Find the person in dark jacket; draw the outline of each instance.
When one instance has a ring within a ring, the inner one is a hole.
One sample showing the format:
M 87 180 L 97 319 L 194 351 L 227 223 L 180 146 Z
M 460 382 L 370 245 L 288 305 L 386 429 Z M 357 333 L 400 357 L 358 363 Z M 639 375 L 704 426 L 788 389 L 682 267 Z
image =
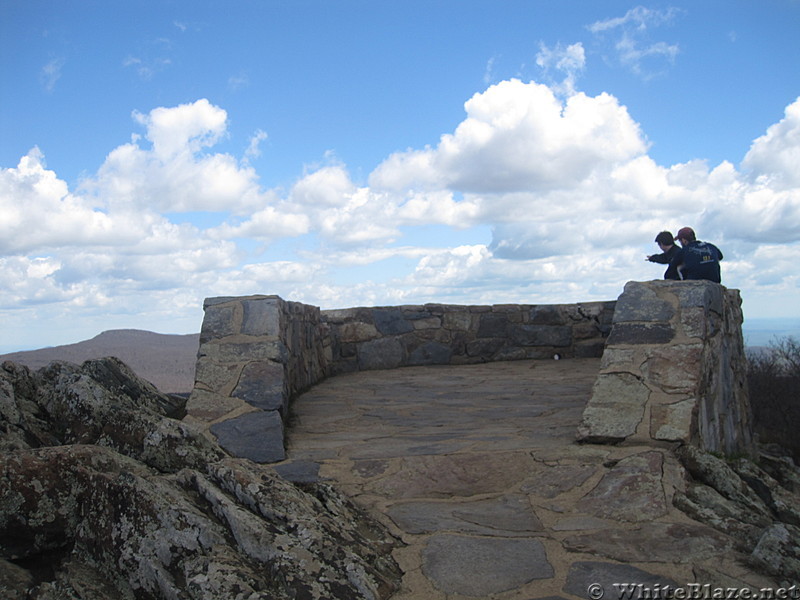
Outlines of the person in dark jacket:
M 670 275 L 679 273 L 683 280 L 709 280 L 717 283 L 721 283 L 720 268 L 720 262 L 723 258 L 722 252 L 713 244 L 697 240 L 695 233 L 691 227 L 682 227 L 675 238 L 681 245 L 681 249 L 672 260 L 668 269 Z
M 647 256 L 646 260 L 656 263 L 669 265 L 674 257 L 677 255 L 680 250 L 674 243 L 674 239 L 670 231 L 662 231 L 656 236 L 655 241 L 662 251 L 661 253 Z M 680 279 L 677 271 L 673 273 L 668 268 L 664 275 L 664 279 Z

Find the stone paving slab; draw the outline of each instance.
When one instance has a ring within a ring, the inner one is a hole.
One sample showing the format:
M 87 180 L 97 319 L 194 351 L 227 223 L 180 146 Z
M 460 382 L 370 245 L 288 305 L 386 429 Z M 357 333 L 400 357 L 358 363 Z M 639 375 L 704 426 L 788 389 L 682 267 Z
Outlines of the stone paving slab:
M 675 490 L 683 486 L 682 471 L 669 447 L 576 444 L 576 431 L 600 366 L 599 358 L 488 363 L 483 365 L 410 367 L 388 371 L 367 371 L 331 378 L 294 400 L 288 431 L 287 460 L 275 467 L 286 476 L 300 481 L 329 480 L 380 519 L 404 544 L 394 554 L 404 572 L 403 587 L 394 600 L 464 600 L 484 597 L 500 600 L 588 599 L 590 584 L 603 586 L 605 599 L 620 597 L 614 583 L 664 584 L 709 583 L 771 585 L 747 569 L 729 537 L 691 520 L 671 505 Z

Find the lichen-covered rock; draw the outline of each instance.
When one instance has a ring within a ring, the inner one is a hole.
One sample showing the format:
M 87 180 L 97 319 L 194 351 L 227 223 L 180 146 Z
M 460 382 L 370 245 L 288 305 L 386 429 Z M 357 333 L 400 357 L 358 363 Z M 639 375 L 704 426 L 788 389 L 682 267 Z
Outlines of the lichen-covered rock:
M 714 489 L 706 485 L 691 483 L 685 492 L 677 492 L 673 500 L 674 505 L 693 519 L 707 524 L 731 536 L 737 543 L 741 551 L 749 552 L 755 546 L 764 528 L 771 523 L 771 519 L 766 515 L 749 512 L 740 505 L 726 498 Z
M 729 500 L 738 504 L 745 510 L 756 515 L 769 516 L 771 512 L 764 502 L 736 473 L 723 459 L 690 445 L 679 447 L 677 454 L 681 462 L 688 472 L 694 479 L 711 487 Z
M 691 478 L 685 492 L 678 492 L 673 499 L 675 505 L 691 517 L 726 533 L 737 540 L 741 550 L 750 553 L 752 558 L 765 572 L 790 582 L 800 581 L 800 508 L 800 497 L 793 483 L 800 480 L 800 470 L 789 460 L 765 460 L 770 470 L 782 479 L 776 479 L 751 461 L 744 458 L 729 462 L 694 447 L 679 448 L 678 455 Z
M 162 394 L 151 384 L 139 378 L 117 358 L 89 360 L 80 366 L 64 362 L 54 362 L 35 373 L 13 365 L 0 370 L 0 380 L 11 384 L 13 397 L 10 403 L 15 404 L 20 415 L 14 427 L 26 442 L 17 442 L 17 447 L 33 447 L 66 444 L 89 444 L 109 447 L 162 471 L 171 472 L 188 466 L 200 467 L 210 461 L 222 458 L 226 454 L 197 430 L 168 416 L 182 414 L 183 406 L 174 398 Z
M 0 588 L 4 598 L 49 599 L 179 599 L 388 598 L 396 589 L 401 574 L 390 554 L 396 540 L 331 487 L 315 484 L 303 489 L 281 478 L 271 468 L 230 456 L 191 427 L 164 415 L 181 413 L 182 407 L 133 375 L 119 360 L 102 359 L 79 366 L 57 362 L 36 373 L 6 362 L 0 371 Z
M 782 523 L 775 523 L 765 530 L 752 554 L 754 560 L 758 563 L 769 573 L 779 578 L 782 584 L 795 585 L 800 581 L 800 528 Z

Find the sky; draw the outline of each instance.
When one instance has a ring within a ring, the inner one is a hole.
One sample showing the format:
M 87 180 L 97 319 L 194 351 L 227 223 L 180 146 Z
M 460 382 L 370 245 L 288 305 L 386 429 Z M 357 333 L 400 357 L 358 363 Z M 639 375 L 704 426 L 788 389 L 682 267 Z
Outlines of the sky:
M 199 332 L 204 297 L 270 294 L 324 308 L 413 304 L 554 304 L 617 299 L 627 281 L 661 279 L 665 267 L 646 261 L 658 232 L 689 226 L 723 251 L 722 285 L 741 290 L 746 324 L 768 318 L 797 323 L 800 314 L 800 0 L 635 2 L 588 0 L 70 0 L 0 0 L 0 353 L 77 342 L 109 329 L 132 328 L 167 333 Z

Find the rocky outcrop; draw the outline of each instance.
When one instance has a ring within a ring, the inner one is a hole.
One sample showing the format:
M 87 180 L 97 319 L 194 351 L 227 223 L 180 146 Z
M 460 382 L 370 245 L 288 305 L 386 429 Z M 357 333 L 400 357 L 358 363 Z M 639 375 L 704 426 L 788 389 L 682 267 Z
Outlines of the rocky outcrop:
M 194 426 L 174 419 L 184 413 L 182 400 L 161 394 L 114 358 L 86 362 L 82 366 L 58 362 L 36 372 L 5 362 L 0 370 L 0 582 L 3 598 L 137 599 L 220 598 L 232 599 L 317 598 L 388 598 L 395 589 L 401 572 L 389 554 L 396 541 L 347 499 L 325 484 L 294 485 L 264 466 L 228 455 Z
M 701 521 L 736 540 L 739 551 L 749 555 L 754 567 L 773 576 L 784 585 L 796 585 L 800 580 L 800 485 L 800 470 L 789 458 L 762 454 L 758 464 L 746 458 L 727 460 L 686 444 L 677 450 L 677 454 L 686 471 L 688 481 L 685 489 L 676 493 L 673 500 L 675 506 L 697 521 Z

